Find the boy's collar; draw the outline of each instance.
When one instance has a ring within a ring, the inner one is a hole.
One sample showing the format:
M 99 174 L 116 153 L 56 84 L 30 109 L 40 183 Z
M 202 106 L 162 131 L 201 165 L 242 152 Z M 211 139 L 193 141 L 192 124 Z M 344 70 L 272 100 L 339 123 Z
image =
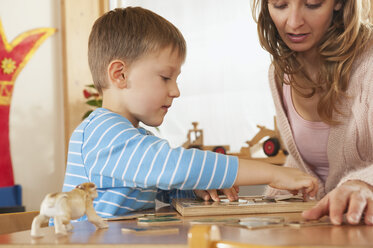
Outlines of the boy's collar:
M 96 110 L 103 112 L 111 112 L 120 116 L 124 119 L 133 127 L 137 129 L 141 134 L 146 135 L 153 135 L 152 133 L 144 128 L 139 126 L 138 128 L 134 127 L 132 123 L 125 117 L 114 112 L 105 108 L 97 108 Z

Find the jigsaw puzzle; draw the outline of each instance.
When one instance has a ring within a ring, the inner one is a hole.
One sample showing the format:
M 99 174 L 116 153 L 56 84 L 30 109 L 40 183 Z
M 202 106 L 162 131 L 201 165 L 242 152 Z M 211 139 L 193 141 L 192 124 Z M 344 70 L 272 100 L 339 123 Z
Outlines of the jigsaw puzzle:
M 283 195 L 274 197 L 256 196 L 241 196 L 238 201 L 231 202 L 223 196 L 220 201 L 221 202 L 205 201 L 198 199 L 174 199 L 172 204 L 177 211 L 183 216 L 195 216 L 218 215 L 246 214 L 269 213 L 292 212 L 300 212 L 310 208 L 315 205 L 317 201 L 303 201 L 303 197 L 299 196 L 288 195 L 286 196 Z

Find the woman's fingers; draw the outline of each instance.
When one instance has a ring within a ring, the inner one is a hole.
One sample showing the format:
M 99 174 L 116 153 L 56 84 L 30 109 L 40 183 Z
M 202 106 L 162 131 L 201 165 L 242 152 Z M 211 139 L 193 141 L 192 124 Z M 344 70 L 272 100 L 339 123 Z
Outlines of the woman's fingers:
M 369 225 L 373 225 L 373 199 L 369 199 L 368 198 L 365 212 L 365 216 L 364 218 L 365 224 Z
M 348 209 L 346 216 L 347 222 L 351 224 L 357 224 L 359 223 L 364 210 L 367 204 L 367 199 L 365 194 L 364 191 L 355 191 L 350 195 L 350 199 Z
M 348 206 L 350 192 L 348 191 L 343 191 L 343 187 L 339 188 L 338 188 L 332 192 L 331 193 L 329 199 L 329 214 L 331 221 L 334 225 L 341 225 L 341 224 L 343 220 L 343 215 L 346 210 Z
M 329 213 L 329 198 L 330 197 L 326 196 L 315 205 L 315 206 L 308 210 L 304 211 L 303 210 L 302 216 L 303 218 L 311 220 L 315 220 L 320 218 L 325 215 L 328 215 Z

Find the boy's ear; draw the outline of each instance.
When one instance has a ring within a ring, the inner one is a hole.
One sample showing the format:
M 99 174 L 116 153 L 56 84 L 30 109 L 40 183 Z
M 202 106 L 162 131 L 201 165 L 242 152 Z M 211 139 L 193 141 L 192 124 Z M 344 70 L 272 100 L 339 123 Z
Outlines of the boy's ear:
M 112 60 L 108 66 L 108 78 L 110 83 L 121 89 L 126 88 L 127 86 L 127 81 L 125 76 L 126 74 L 127 68 L 126 63 L 120 60 Z

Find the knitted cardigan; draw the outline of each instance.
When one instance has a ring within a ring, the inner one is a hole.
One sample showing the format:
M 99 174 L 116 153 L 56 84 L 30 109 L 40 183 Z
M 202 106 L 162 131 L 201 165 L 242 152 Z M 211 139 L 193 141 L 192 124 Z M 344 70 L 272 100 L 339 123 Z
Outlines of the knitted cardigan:
M 317 199 L 321 199 L 324 195 L 343 183 L 349 180 L 361 180 L 373 186 L 373 46 L 371 45 L 354 61 L 347 91 L 347 95 L 337 107 L 343 114 L 333 113 L 333 119 L 338 121 L 341 124 L 331 126 L 327 146 L 327 154 L 329 162 L 329 173 L 325 182 L 315 175 L 308 164 L 304 162 L 296 146 L 289 122 L 283 105 L 282 94 L 282 86 L 275 82 L 274 66 L 271 65 L 269 71 L 269 79 L 270 87 L 274 102 L 276 111 L 277 125 L 286 148 L 289 153 L 284 166 L 298 168 L 318 178 L 319 182 L 319 190 L 317 195 Z M 266 195 L 272 195 L 284 193 L 285 192 L 268 187 L 266 191 Z

